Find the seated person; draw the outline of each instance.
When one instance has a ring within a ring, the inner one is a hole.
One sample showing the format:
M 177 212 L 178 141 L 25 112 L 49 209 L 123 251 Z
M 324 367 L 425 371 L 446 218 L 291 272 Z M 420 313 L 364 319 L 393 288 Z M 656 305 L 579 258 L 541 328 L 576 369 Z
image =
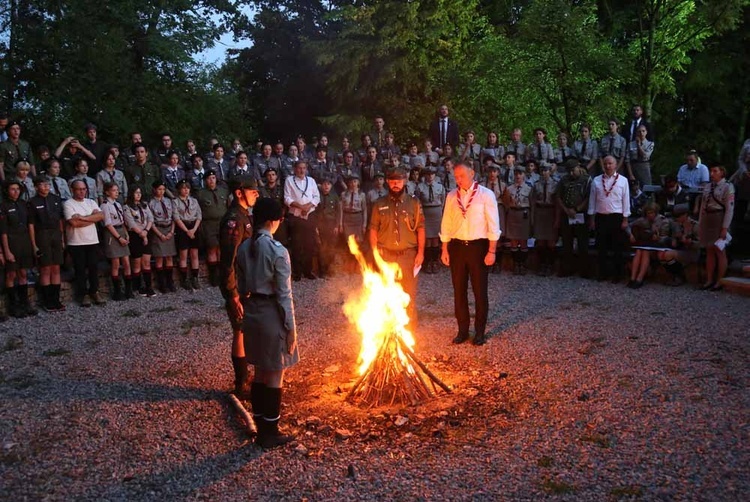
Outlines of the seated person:
M 643 207 L 643 216 L 635 220 L 629 225 L 628 230 L 631 245 L 649 247 L 666 247 L 671 245 L 669 219 L 659 214 L 659 206 L 653 202 Z M 644 279 L 649 267 L 651 259 L 656 257 L 657 251 L 648 249 L 636 249 L 631 268 L 631 278 L 626 287 L 633 289 L 638 289 L 643 286 Z
M 676 177 L 672 175 L 669 175 L 664 178 L 664 185 L 662 191 L 657 194 L 656 198 L 656 202 L 661 208 L 662 214 L 668 217 L 672 216 L 673 209 L 676 205 L 688 203 L 688 193 L 677 181 Z
M 670 223 L 671 227 L 671 248 L 658 252 L 657 256 L 663 266 L 671 274 L 672 279 L 668 284 L 672 286 L 679 286 L 685 282 L 684 267 L 697 262 L 699 257 L 698 222 L 689 216 L 689 204 L 685 202 L 674 206 Z

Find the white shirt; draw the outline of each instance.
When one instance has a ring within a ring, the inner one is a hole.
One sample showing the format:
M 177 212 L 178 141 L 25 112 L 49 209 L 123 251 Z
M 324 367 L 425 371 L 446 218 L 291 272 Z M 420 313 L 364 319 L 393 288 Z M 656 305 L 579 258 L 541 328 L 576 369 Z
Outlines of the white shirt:
M 290 176 L 285 180 L 284 191 L 284 201 L 292 215 L 305 219 L 312 213 L 320 202 L 320 194 L 316 183 L 313 178 L 306 176 L 302 179 L 295 176 Z M 315 206 L 304 216 L 301 209 L 290 205 L 294 202 L 303 205 L 311 203 Z
M 678 169 L 677 179 L 678 183 L 688 188 L 699 188 L 709 182 L 709 170 L 707 166 L 701 163 L 698 163 L 695 168 L 690 168 L 687 163 L 683 165 Z
M 603 174 L 596 177 L 591 184 L 588 211 L 588 215 L 601 214 L 621 214 L 625 217 L 629 217 L 631 213 L 630 206 L 630 200 L 629 185 L 627 179 L 623 176 L 616 174 L 612 176 Z
M 492 241 L 498 241 L 502 232 L 499 226 L 499 213 L 495 194 L 486 187 L 477 185 L 477 191 L 471 203 L 469 203 L 473 187 L 468 190 L 457 188 L 451 191 L 447 196 L 441 223 L 440 238 L 442 242 L 448 242 L 452 239 L 465 240 L 488 239 Z M 465 218 L 458 204 L 458 197 L 460 197 L 466 211 Z
M 96 224 L 92 224 L 84 227 L 68 227 L 66 230 L 66 243 L 70 246 L 95 245 L 99 243 Z M 78 201 L 74 199 L 68 199 L 63 204 L 64 216 L 66 221 L 71 220 L 73 215 L 77 214 L 80 216 L 88 216 L 100 210 L 97 204 L 94 200 L 87 198 L 82 201 Z

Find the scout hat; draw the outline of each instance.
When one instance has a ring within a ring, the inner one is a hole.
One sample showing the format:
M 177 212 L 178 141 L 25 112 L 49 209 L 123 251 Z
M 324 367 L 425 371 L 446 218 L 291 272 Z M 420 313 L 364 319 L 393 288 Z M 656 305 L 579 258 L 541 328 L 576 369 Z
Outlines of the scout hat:
M 387 174 L 386 178 L 390 180 L 403 179 L 407 178 L 406 170 L 401 167 L 396 167 L 389 170 Z

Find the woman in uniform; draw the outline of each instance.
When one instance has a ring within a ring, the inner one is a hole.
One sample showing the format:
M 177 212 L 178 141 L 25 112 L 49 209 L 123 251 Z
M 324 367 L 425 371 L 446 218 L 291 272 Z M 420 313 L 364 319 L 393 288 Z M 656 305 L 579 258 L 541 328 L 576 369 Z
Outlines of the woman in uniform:
M 106 182 L 103 186 L 103 192 L 105 199 L 100 208 L 104 216 L 103 223 L 105 227 L 104 240 L 105 255 L 111 262 L 112 298 L 115 302 L 133 298 L 129 244 L 128 234 L 124 224 L 124 215 L 123 208 L 118 201 L 119 195 L 119 186 L 114 182 Z M 121 263 L 123 268 L 125 287 L 124 296 L 120 280 L 120 267 Z
M 491 156 L 485 157 L 484 170 L 487 174 L 486 179 L 482 181 L 481 185 L 492 191 L 496 199 L 498 207 L 500 229 L 504 232 L 506 231 L 506 211 L 503 204 L 503 197 L 507 186 L 500 178 L 500 166 L 493 161 Z M 495 263 L 490 269 L 491 273 L 501 273 L 501 260 L 498 258 Z M 501 240 L 505 237 L 506 236 L 501 236 Z
M 544 276 L 552 275 L 555 259 L 555 249 L 558 238 L 559 218 L 554 198 L 557 188 L 557 182 L 552 176 L 551 166 L 545 164 L 542 168 L 542 174 L 540 180 L 535 183 L 533 193 L 534 211 L 533 230 L 534 228 L 535 247 L 539 263 L 538 274 Z
M 665 247 L 671 244 L 670 231 L 671 226 L 668 220 L 660 214 L 660 207 L 654 203 L 650 203 L 644 206 L 643 216 L 632 222 L 628 229 L 631 245 L 647 247 Z M 656 251 L 648 249 L 636 249 L 631 268 L 631 277 L 626 287 L 633 289 L 638 289 L 642 287 L 652 259 L 658 255 Z
M 360 245 L 363 241 L 364 233 L 367 225 L 367 208 L 366 195 L 360 191 L 360 181 L 358 175 L 354 174 L 348 177 L 346 181 L 347 185 L 347 189 L 340 195 L 341 207 L 341 211 L 339 221 L 339 232 L 346 240 L 352 234 Z
M 409 172 L 409 176 L 408 180 L 406 184 L 406 190 L 407 194 L 413 197 L 417 196 L 417 190 L 420 183 L 420 178 L 423 166 L 421 163 L 423 161 L 419 158 L 418 163 L 420 164 L 412 166 Z
M 72 188 L 73 181 L 80 180 L 86 184 L 87 190 L 86 198 L 96 201 L 98 200 L 98 193 L 95 179 L 88 176 L 88 168 L 89 170 L 88 162 L 84 156 L 76 159 L 74 166 L 75 173 L 69 181 L 69 188 Z
M 128 189 L 127 182 L 122 171 L 116 169 L 116 157 L 113 151 L 109 150 L 105 155 L 102 161 L 103 169 L 97 173 L 96 178 L 99 201 L 100 206 L 106 201 L 106 192 L 104 187 L 106 183 L 115 183 L 118 187 L 118 202 L 121 206 L 127 197 Z
M 149 233 L 154 223 L 154 217 L 148 205 L 143 201 L 141 187 L 135 187 L 128 196 L 124 210 L 124 219 L 128 234 L 132 272 L 132 289 L 142 296 L 152 297 L 156 295 L 152 286 L 151 263 L 151 249 L 149 238 Z M 141 272 L 143 277 L 143 284 L 141 287 Z
M 198 277 L 199 271 L 199 258 L 198 254 L 200 241 L 199 232 L 202 217 L 202 213 L 198 201 L 190 195 L 190 184 L 185 180 L 181 180 L 176 184 L 177 197 L 172 200 L 173 217 L 176 229 L 175 242 L 178 253 L 179 263 L 180 282 L 183 289 L 196 291 L 200 289 Z M 188 270 L 188 254 L 190 259 L 191 271 Z
M 21 318 L 39 313 L 30 304 L 28 294 L 27 269 L 34 267 L 34 254 L 29 232 L 27 203 L 20 199 L 22 189 L 20 183 L 16 180 L 9 180 L 5 185 L 6 198 L 0 205 L 0 229 L 1 249 L 5 262 L 5 290 L 7 299 L 6 306 L 7 313 L 13 317 Z
M 480 156 L 480 162 L 482 166 L 485 166 L 485 157 L 491 157 L 496 160 L 503 158 L 505 152 L 504 148 L 499 142 L 499 138 L 496 132 L 492 131 L 488 133 L 486 145 L 482 148 Z M 487 176 L 489 172 L 481 172 L 482 176 Z
M 473 130 L 469 130 L 464 133 L 465 142 L 459 146 L 459 161 L 471 166 L 479 174 L 480 163 L 479 163 L 482 151 L 482 147 L 476 141 L 476 136 Z
M 567 174 L 564 167 L 565 162 L 569 159 L 576 156 L 574 149 L 568 146 L 569 142 L 568 137 L 566 133 L 559 133 L 557 139 L 558 146 L 554 150 L 554 164 L 552 176 L 555 180 L 559 180 L 563 175 Z
M 706 282 L 700 289 L 716 291 L 723 289 L 719 282 L 725 275 L 727 268 L 727 259 L 726 248 L 717 246 L 717 242 L 722 243 L 727 237 L 734 211 L 734 186 L 726 181 L 726 169 L 720 165 L 712 165 L 709 172 L 711 182 L 705 185 L 700 199 L 699 220 L 700 245 L 706 249 Z
M 173 258 L 176 254 L 175 235 L 175 225 L 173 217 L 173 210 L 171 202 L 165 198 L 166 187 L 163 181 L 157 180 L 152 185 L 152 199 L 147 203 L 153 216 L 154 222 L 151 228 L 151 252 L 155 259 L 155 264 L 158 288 L 161 293 L 175 292 L 173 277 Z
M 511 254 L 513 258 L 515 275 L 525 275 L 525 263 L 528 256 L 528 240 L 531 235 L 531 229 L 533 217 L 532 194 L 532 189 L 526 182 L 525 169 L 519 166 L 514 169 L 514 183 L 506 188 L 503 203 L 507 210 L 506 218 L 507 230 L 506 235 L 510 242 Z
M 243 242 L 239 247 L 236 260 L 238 290 L 244 306 L 244 317 L 243 326 L 245 351 L 248 363 L 254 365 L 254 377 L 251 386 L 250 399 L 254 414 L 257 418 L 258 434 L 257 442 L 263 449 L 270 449 L 289 443 L 293 437 L 279 433 L 280 411 L 284 371 L 299 361 L 293 297 L 291 287 L 291 265 L 288 251 L 272 237 L 279 225 L 283 214 L 281 205 L 273 199 L 264 198 L 258 200 L 254 208 L 254 237 Z
M 31 169 L 29 163 L 24 160 L 20 160 L 15 164 L 16 176 L 14 180 L 18 182 L 21 190 L 20 200 L 26 202 L 37 194 L 36 192 L 33 181 L 29 174 Z
M 433 150 L 431 140 L 428 138 L 423 141 L 424 150 L 420 154 L 423 158 L 425 167 L 434 166 L 438 167 L 440 158 L 438 153 Z
M 417 190 L 417 195 L 423 208 L 425 233 L 425 272 L 429 274 L 435 273 L 439 270 L 440 248 L 440 242 L 439 235 L 442 217 L 442 213 L 446 198 L 446 190 L 436 179 L 437 169 L 433 166 L 425 168 L 425 175 L 424 180 L 419 186 Z

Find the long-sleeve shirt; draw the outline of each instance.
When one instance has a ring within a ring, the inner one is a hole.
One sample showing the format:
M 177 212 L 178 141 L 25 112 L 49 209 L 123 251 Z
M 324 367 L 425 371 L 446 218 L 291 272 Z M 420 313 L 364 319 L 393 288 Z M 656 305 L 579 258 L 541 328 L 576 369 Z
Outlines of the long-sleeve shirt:
M 284 189 L 284 202 L 289 208 L 289 212 L 293 215 L 305 219 L 312 213 L 320 202 L 320 194 L 316 183 L 314 179 L 308 176 L 303 179 L 298 178 L 294 175 L 286 179 Z M 313 206 L 304 216 L 300 208 L 291 206 L 295 202 L 302 205 L 312 202 Z
M 448 242 L 452 239 L 465 240 L 488 239 L 493 242 L 499 240 L 501 233 L 499 225 L 499 215 L 497 201 L 495 194 L 487 188 L 475 183 L 467 190 L 456 188 L 447 195 L 444 212 L 441 224 L 440 237 L 441 242 Z
M 631 212 L 630 203 L 630 194 L 628 181 L 625 177 L 618 174 L 611 176 L 603 174 L 596 177 L 591 184 L 588 211 L 588 215 L 601 214 L 621 214 L 625 217 L 629 217 Z

